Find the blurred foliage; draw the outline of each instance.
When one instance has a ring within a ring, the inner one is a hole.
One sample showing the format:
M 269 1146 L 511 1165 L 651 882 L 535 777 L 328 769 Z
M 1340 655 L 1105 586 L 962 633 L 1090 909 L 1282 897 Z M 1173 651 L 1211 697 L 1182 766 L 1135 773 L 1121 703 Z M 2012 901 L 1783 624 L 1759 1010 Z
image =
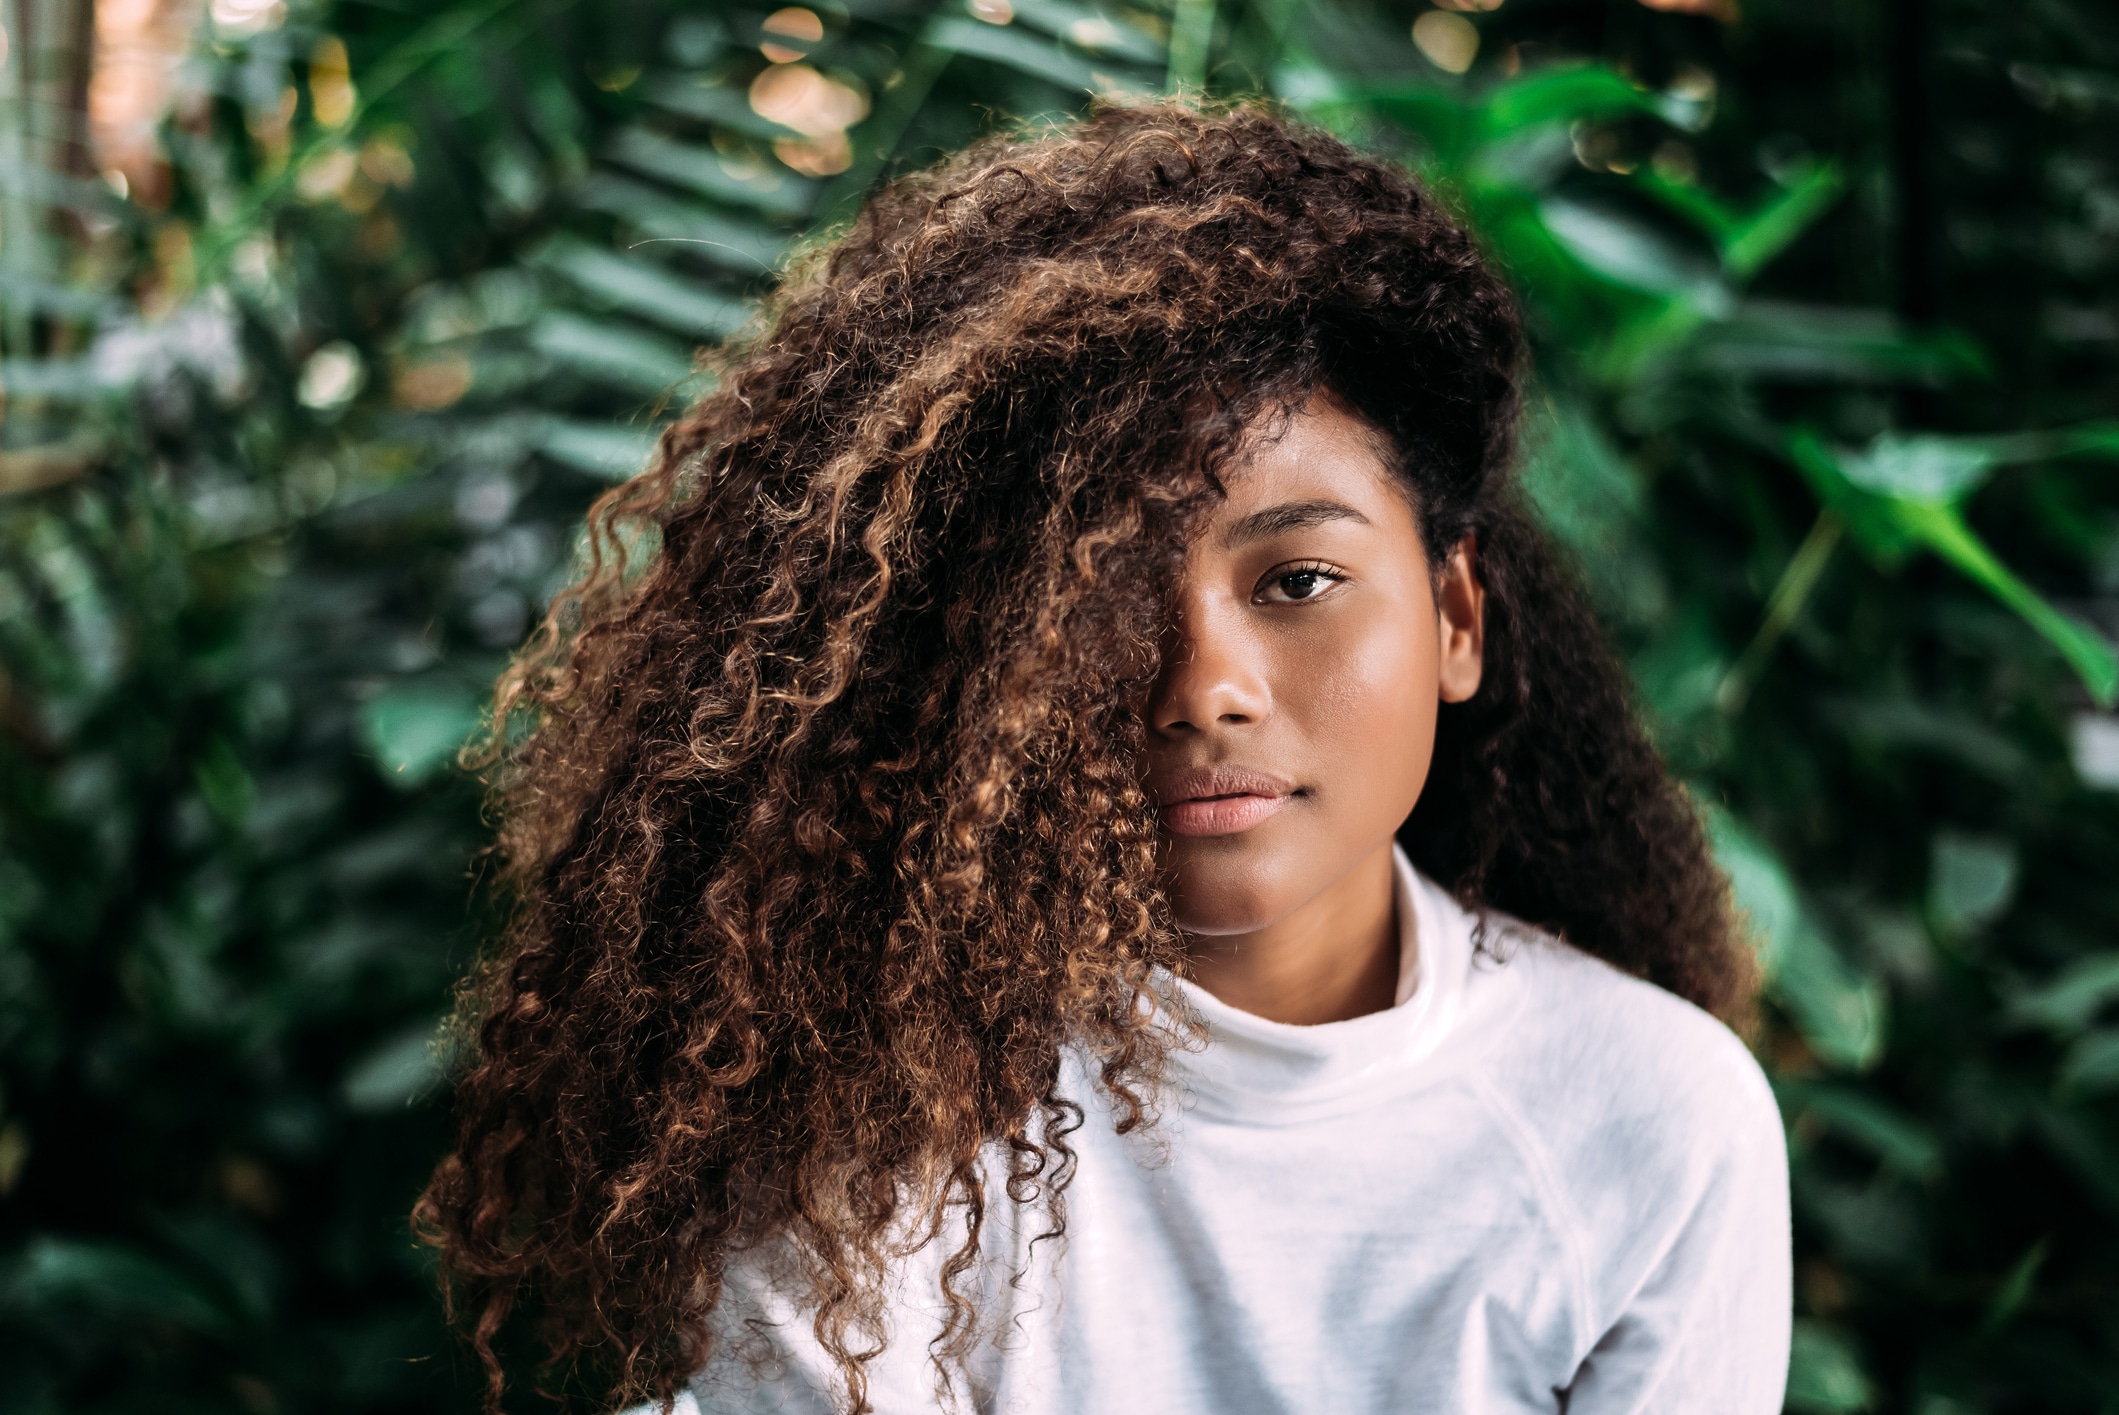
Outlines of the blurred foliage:
M 1800 1258 L 1791 1409 L 1931 1414 L 2119 1408 L 2119 733 L 2111 636 L 2119 627 L 2119 427 L 2101 420 L 2119 387 L 2119 18 L 2091 0 L 1804 5 L 1785 0 L 1454 0 L 1447 10 L 1389 0 L 871 1 L 775 11 L 679 1 L 214 1 L 179 72 L 162 167 L 132 170 L 119 197 L 78 142 L 89 23 L 82 0 L 17 0 L 0 86 L 0 1411 L 461 1411 L 475 1399 L 402 1217 L 442 1141 L 440 1015 L 482 933 L 477 792 L 450 764 L 494 672 L 567 568 L 586 501 L 637 467 L 658 426 L 702 386 L 692 351 L 740 329 L 796 242 L 845 218 L 874 179 L 1004 124 L 1078 111 L 1092 94 L 1263 93 L 1421 171 L 1478 230 L 1525 297 L 1540 358 L 1525 429 L 1533 497 L 1584 567 L 1670 758 L 1695 786 L 1774 976 L 1765 1047 L 1790 1125 Z

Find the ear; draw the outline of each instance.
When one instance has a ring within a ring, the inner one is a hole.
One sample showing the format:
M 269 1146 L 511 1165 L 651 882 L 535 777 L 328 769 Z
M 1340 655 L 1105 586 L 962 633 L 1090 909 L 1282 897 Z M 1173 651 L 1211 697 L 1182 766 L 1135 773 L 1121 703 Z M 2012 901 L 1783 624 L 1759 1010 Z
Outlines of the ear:
M 1450 704 L 1468 700 L 1475 694 L 1482 680 L 1484 631 L 1484 589 L 1477 575 L 1476 537 L 1468 534 L 1450 553 L 1437 579 L 1436 597 L 1439 625 L 1439 698 Z

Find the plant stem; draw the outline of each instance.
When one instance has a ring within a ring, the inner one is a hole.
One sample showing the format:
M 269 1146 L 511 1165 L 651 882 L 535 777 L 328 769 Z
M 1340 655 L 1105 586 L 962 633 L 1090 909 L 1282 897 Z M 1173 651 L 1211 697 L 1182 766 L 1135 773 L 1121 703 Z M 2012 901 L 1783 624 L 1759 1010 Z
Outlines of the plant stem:
M 1769 597 L 1761 623 L 1743 654 L 1724 678 L 1716 693 L 1717 704 L 1725 714 L 1733 716 L 1740 712 L 1757 677 L 1782 638 L 1796 620 L 1818 582 L 1843 532 L 1843 524 L 1835 512 L 1823 511 L 1789 561 Z

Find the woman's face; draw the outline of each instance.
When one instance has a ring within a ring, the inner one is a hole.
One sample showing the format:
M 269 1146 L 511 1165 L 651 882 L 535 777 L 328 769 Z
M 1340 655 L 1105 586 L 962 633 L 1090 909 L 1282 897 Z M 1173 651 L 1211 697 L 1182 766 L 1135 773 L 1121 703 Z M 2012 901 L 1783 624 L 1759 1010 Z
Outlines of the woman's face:
M 1224 479 L 1227 495 L 1191 543 L 1163 662 L 1148 708 L 1147 781 L 1164 829 L 1164 865 L 1180 928 L 1192 936 L 1256 934 L 1321 901 L 1365 863 L 1373 867 L 1413 808 L 1429 769 L 1438 705 L 1470 698 L 1481 680 L 1481 597 L 1467 541 L 1436 574 L 1427 561 L 1410 495 L 1383 462 L 1379 434 L 1335 400 L 1318 395 L 1276 440 L 1257 439 Z

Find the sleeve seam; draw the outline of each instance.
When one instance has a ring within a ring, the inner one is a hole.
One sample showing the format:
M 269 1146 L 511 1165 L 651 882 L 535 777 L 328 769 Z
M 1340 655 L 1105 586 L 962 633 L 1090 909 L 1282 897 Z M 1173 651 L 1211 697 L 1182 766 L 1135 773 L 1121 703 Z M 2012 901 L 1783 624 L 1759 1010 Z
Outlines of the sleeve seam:
M 1575 1294 L 1575 1338 L 1577 1349 L 1586 1353 L 1595 1342 L 1596 1326 L 1592 1313 L 1593 1293 L 1581 1223 L 1559 1180 L 1552 1156 L 1522 1113 L 1483 1074 L 1470 1078 L 1474 1088 L 1491 1109 L 1505 1135 L 1524 1161 L 1538 1196 L 1560 1238 Z

